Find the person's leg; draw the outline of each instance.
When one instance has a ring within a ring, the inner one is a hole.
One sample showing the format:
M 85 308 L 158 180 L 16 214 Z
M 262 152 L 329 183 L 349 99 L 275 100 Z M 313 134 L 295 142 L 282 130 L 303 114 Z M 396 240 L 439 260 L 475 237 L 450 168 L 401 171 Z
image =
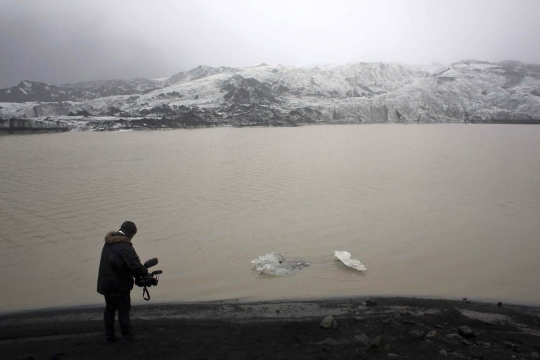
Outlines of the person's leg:
M 132 329 L 130 321 L 130 313 L 131 307 L 130 294 L 119 296 L 118 316 L 120 327 L 121 333 L 124 338 L 132 337 Z
M 116 310 L 118 309 L 118 305 L 119 301 L 118 296 L 107 296 L 106 294 L 105 298 L 106 306 L 104 314 L 105 330 L 105 334 L 106 340 L 111 342 L 116 339 L 114 327 L 115 315 Z

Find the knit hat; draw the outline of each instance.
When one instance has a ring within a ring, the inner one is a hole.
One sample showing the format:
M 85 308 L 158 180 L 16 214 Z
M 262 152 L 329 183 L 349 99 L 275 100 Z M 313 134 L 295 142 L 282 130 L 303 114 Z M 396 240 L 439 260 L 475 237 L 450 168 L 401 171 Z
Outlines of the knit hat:
M 135 224 L 133 222 L 129 221 L 124 221 L 121 226 L 120 231 L 122 231 L 127 237 L 131 239 L 137 232 L 137 228 Z

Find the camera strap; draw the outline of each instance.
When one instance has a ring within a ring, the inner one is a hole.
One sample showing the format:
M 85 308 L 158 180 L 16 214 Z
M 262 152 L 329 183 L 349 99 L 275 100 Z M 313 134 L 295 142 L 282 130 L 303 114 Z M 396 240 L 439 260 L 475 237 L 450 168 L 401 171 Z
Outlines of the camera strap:
M 150 299 L 150 295 L 146 285 L 144 285 L 143 290 L 143 296 L 144 300 L 149 301 Z

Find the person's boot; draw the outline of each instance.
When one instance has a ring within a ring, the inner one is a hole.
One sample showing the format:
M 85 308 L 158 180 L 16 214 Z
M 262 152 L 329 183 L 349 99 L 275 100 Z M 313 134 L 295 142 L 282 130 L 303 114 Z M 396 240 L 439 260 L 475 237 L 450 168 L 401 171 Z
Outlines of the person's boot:
M 109 345 L 115 343 L 117 339 L 115 336 L 105 336 L 105 339 L 100 343 L 103 345 Z
M 138 335 L 136 335 L 131 333 L 122 336 L 122 343 L 125 344 L 135 344 L 144 342 L 144 336 Z

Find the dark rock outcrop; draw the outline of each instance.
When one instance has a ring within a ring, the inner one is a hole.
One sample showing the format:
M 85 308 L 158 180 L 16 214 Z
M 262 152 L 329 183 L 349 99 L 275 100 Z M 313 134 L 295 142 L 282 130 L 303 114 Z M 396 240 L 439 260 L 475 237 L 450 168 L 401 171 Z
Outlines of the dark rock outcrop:
M 260 105 L 265 104 L 276 104 L 282 102 L 273 93 L 271 88 L 266 84 L 264 84 L 253 78 L 244 78 L 237 74 L 226 81 L 220 86 L 221 90 L 227 92 L 223 97 L 228 103 L 237 104 L 256 104 Z
M 71 129 L 70 126 L 60 121 L 52 120 L 41 120 L 19 119 L 14 118 L 8 119 L 0 118 L 0 133 L 6 133 L 11 134 L 16 133 L 39 132 L 59 132 L 68 131 Z

